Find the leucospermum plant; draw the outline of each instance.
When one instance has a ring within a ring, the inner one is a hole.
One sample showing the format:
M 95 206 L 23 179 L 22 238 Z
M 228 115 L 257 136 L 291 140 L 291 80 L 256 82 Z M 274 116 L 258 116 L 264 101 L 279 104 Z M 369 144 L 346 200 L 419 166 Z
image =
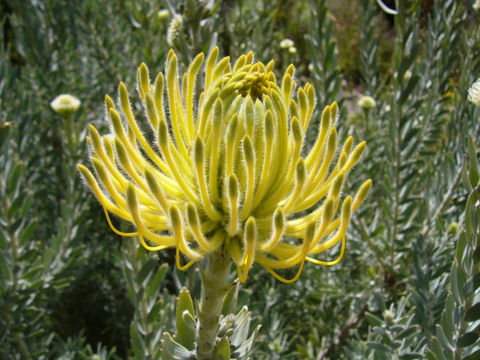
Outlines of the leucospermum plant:
M 230 358 L 231 350 L 239 349 L 243 345 L 222 333 L 222 324 L 219 318 L 228 288 L 231 263 L 235 264 L 240 282 L 245 282 L 254 263 L 258 263 L 281 282 L 290 283 L 298 279 L 306 262 L 327 266 L 337 264 L 345 254 L 347 228 L 351 215 L 364 200 L 371 185 L 370 179 L 363 183 L 354 197 L 341 195 L 348 173 L 359 160 L 365 147 L 364 141 L 354 147 L 352 137 L 348 138 L 338 153 L 336 124 L 338 109 L 336 102 L 323 110 L 316 141 L 308 154 L 304 148 L 304 136 L 309 126 L 315 106 L 314 87 L 309 84 L 296 89 L 293 64 L 288 67 L 281 80 L 277 81 L 273 71 L 274 63 L 254 62 L 253 52 L 241 56 L 232 67 L 229 56 L 219 60 L 219 50 L 215 47 L 208 56 L 201 72 L 205 54 L 199 54 L 180 78 L 176 54 L 171 50 L 167 56 L 165 76 L 161 72 L 152 84 L 146 64 L 138 68 L 137 90 L 146 113 L 146 125 L 135 120 L 126 86 L 120 83 L 118 105 L 106 95 L 106 108 L 113 132 L 103 136 L 91 125 L 89 140 L 93 172 L 83 165 L 78 166 L 87 183 L 103 207 L 109 224 L 114 232 L 122 236 L 137 237 L 145 249 L 154 251 L 175 247 L 177 268 L 184 270 L 196 263 L 202 262 L 202 292 L 197 319 L 189 337 L 179 333 L 179 322 L 187 322 L 184 317 L 177 318 L 177 335 L 163 346 L 170 348 L 173 343 L 185 349 L 185 356 L 208 360 L 222 349 L 221 358 Z M 110 219 L 111 213 L 132 224 L 135 231 L 125 233 L 115 228 Z M 338 255 L 330 260 L 316 257 L 339 244 Z M 290 277 L 286 277 L 284 269 L 294 269 Z M 195 317 L 193 306 L 184 306 Z

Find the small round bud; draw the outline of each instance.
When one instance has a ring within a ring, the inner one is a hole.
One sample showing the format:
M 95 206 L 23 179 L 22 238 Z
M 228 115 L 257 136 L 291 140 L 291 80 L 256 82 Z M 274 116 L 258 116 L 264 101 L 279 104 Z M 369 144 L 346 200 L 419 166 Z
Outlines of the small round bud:
M 158 10 L 157 16 L 158 20 L 163 23 L 164 22 L 165 22 L 170 19 L 170 14 L 168 10 L 164 9 L 163 9 L 159 11 Z
M 61 115 L 66 116 L 71 114 L 77 111 L 81 104 L 80 100 L 76 97 L 68 94 L 63 94 L 56 97 L 50 104 L 53 110 Z
M 294 54 L 297 53 L 297 48 L 294 46 L 290 46 L 292 47 L 289 47 L 288 51 L 290 54 Z
M 390 310 L 385 310 L 383 314 L 384 319 L 385 321 L 388 325 L 392 325 L 394 321 L 395 316 L 393 312 Z
M 364 110 L 370 110 L 376 107 L 376 102 L 372 97 L 368 96 L 364 96 L 360 98 L 358 102 L 358 106 Z
M 280 48 L 284 49 L 288 49 L 294 46 L 294 42 L 290 39 L 286 38 L 286 39 L 281 40 L 279 44 Z
M 476 0 L 474 4 L 473 5 L 473 9 L 477 11 L 480 11 L 480 0 Z
M 459 228 L 459 224 L 456 222 L 451 222 L 449 225 L 447 230 L 450 235 L 456 235 L 458 232 Z

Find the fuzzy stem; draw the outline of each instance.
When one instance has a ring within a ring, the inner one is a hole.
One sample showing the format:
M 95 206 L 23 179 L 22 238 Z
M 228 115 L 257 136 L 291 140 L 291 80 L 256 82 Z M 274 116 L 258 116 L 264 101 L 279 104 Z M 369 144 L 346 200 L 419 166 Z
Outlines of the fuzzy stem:
M 230 260 L 224 249 L 220 249 L 206 256 L 206 264 L 202 272 L 202 289 L 199 312 L 198 316 L 199 320 L 196 331 L 197 355 L 197 360 L 211 360 L 218 331 L 220 314 L 222 309 L 223 300 L 228 288 L 228 283 L 230 272 Z

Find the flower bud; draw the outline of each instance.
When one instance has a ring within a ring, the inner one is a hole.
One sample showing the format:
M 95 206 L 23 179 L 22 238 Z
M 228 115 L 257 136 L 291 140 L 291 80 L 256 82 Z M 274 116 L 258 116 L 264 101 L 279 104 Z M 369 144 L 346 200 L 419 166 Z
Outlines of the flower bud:
M 286 39 L 281 40 L 279 44 L 280 48 L 284 49 L 288 49 L 294 46 L 294 42 L 290 39 L 286 38 Z
M 183 29 L 183 17 L 177 13 L 171 21 L 168 28 L 167 35 L 167 42 L 169 46 L 175 46 L 180 37 Z
M 50 104 L 53 110 L 61 115 L 66 116 L 70 115 L 78 110 L 81 104 L 80 100 L 76 97 L 68 94 L 63 94 L 56 97 Z
M 448 227 L 447 232 L 451 235 L 456 235 L 458 232 L 459 228 L 459 224 L 456 222 L 451 222 Z
M 372 97 L 368 96 L 364 96 L 360 98 L 358 102 L 358 106 L 364 110 L 368 111 L 376 107 L 376 102 Z
M 468 92 L 468 100 L 477 106 L 480 106 L 480 79 L 476 80 L 469 89 Z
M 164 22 L 170 19 L 170 14 L 168 10 L 164 9 L 163 9 L 159 11 L 158 10 L 157 16 L 158 20 L 163 23 Z

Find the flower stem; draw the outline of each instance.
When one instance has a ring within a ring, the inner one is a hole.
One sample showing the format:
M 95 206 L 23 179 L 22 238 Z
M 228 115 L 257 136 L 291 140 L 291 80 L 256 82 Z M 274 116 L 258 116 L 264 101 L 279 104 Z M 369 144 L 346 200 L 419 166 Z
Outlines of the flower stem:
M 204 360 L 211 359 L 215 347 L 215 343 L 218 331 L 220 314 L 222 309 L 223 300 L 228 288 L 230 271 L 230 259 L 225 253 L 225 249 L 220 249 L 206 256 L 206 264 L 202 272 L 202 288 L 199 312 L 198 316 L 199 320 L 196 331 L 197 355 L 197 360 Z

